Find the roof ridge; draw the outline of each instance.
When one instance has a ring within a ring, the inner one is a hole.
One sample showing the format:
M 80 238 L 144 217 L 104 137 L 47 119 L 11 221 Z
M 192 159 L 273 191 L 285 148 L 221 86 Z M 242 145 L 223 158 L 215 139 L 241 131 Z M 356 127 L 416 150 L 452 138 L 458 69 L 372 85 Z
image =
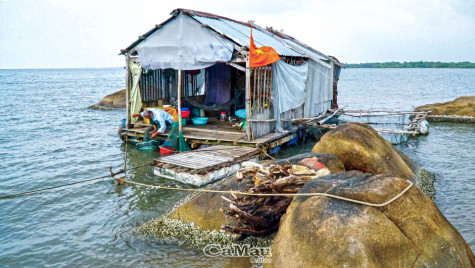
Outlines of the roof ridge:
M 222 16 L 210 13 L 199 11 L 188 9 L 178 8 L 174 10 L 169 14 L 173 14 L 172 15 L 177 12 L 180 11 L 184 12 L 190 15 L 194 15 L 204 17 L 218 19 L 223 19 L 231 21 L 250 27 L 251 25 L 245 22 L 240 21 L 232 19 Z

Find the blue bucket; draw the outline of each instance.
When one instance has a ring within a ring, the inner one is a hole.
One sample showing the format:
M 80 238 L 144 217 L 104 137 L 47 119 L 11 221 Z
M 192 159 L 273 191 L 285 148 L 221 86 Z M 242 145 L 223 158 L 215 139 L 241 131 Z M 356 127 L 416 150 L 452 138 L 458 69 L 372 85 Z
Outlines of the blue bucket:
M 192 108 L 191 111 L 191 116 L 194 117 L 200 117 L 200 109 L 196 108 Z

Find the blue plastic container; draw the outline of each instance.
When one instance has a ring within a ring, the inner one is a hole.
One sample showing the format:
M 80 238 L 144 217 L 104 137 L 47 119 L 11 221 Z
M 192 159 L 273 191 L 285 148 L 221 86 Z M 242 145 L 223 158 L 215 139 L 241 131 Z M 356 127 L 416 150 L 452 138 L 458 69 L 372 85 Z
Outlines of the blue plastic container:
M 191 116 L 194 117 L 200 117 L 200 109 L 196 108 L 192 108 L 191 111 Z
M 271 154 L 275 154 L 278 153 L 281 149 L 281 147 L 279 146 L 277 146 L 269 150 L 270 155 Z
M 245 119 L 246 117 L 246 109 L 240 109 L 235 111 L 235 115 L 240 118 Z
M 294 138 L 287 143 L 287 146 L 294 145 L 292 144 L 297 144 L 298 140 L 298 137 L 296 137 Z
M 203 125 L 207 124 L 208 120 L 208 117 L 196 117 L 192 118 L 192 120 L 193 124 L 198 125 Z

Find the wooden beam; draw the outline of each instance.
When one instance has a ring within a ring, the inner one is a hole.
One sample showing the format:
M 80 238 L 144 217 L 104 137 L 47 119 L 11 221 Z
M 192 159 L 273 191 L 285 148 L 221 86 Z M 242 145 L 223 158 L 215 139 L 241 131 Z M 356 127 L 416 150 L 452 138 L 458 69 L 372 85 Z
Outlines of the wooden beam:
M 273 148 L 277 146 L 281 145 L 297 137 L 297 134 L 295 133 L 293 133 L 289 135 L 272 142 L 269 144 L 269 148 Z
M 237 64 L 230 62 L 227 63 L 227 64 L 243 72 L 246 72 L 246 68 Z
M 248 121 L 253 122 L 274 122 L 277 120 L 273 119 L 251 119 Z M 289 121 L 291 120 L 287 120 L 285 121 Z
M 319 121 L 318 122 L 319 125 L 325 124 L 324 123 L 338 114 L 338 112 L 342 109 L 338 109 L 336 110 L 329 116 Z
M 361 114 L 383 113 L 387 113 L 383 115 L 389 115 L 410 114 L 426 114 L 431 111 L 427 111 L 420 112 L 412 111 L 402 111 L 382 110 L 347 110 L 341 109 L 341 112 L 344 114 L 348 115 L 352 113 Z
M 251 141 L 251 128 L 250 123 L 251 125 L 250 118 L 251 120 L 250 107 L 250 85 L 251 75 L 251 71 L 249 68 L 249 57 L 246 57 L 246 79 L 245 98 L 246 120 L 246 131 L 247 139 Z
M 181 82 L 182 76 L 182 70 L 178 70 L 178 82 L 177 97 L 178 115 L 179 129 L 179 133 L 182 133 L 182 124 L 181 107 L 181 94 L 182 80 Z

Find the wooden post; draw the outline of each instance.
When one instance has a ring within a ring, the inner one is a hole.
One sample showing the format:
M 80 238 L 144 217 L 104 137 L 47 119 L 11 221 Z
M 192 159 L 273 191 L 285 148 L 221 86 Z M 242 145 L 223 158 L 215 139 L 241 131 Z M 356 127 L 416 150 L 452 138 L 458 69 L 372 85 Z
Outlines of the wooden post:
M 126 103 L 126 127 L 128 128 L 130 125 L 130 106 L 129 102 L 130 94 L 130 84 L 129 86 L 130 73 L 129 66 L 130 56 L 128 52 L 126 55 L 126 75 L 125 79 L 126 89 L 125 95 Z
M 181 96 L 182 78 L 182 70 L 178 70 L 178 81 L 177 98 L 178 112 L 179 128 L 179 132 L 182 132 L 182 125 L 181 108 Z
M 251 71 L 249 67 L 249 56 L 247 56 L 246 59 L 246 79 L 245 98 L 246 120 L 246 131 L 247 139 L 251 141 L 251 128 L 250 123 L 251 125 L 250 116 L 251 118 L 250 107 L 250 89 Z

